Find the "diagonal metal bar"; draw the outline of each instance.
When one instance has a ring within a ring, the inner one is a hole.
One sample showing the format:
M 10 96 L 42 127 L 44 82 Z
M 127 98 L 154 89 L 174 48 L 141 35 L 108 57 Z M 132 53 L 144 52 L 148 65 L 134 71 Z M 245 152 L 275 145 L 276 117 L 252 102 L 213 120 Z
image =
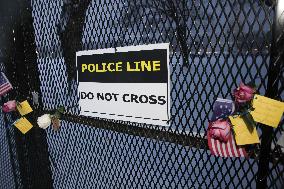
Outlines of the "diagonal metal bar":
M 268 80 L 267 87 L 266 96 L 272 98 L 279 98 L 279 84 L 281 75 L 283 78 L 283 61 L 284 55 L 283 51 L 284 37 L 284 15 L 283 17 L 284 11 L 284 0 L 278 0 L 275 7 L 276 11 L 275 18 L 273 26 L 273 34 L 271 50 L 271 59 L 268 74 Z M 269 164 L 271 157 L 270 155 L 273 136 L 273 128 L 265 125 L 261 125 L 262 133 L 261 147 L 259 159 L 259 166 L 257 180 L 257 188 L 262 189 L 267 188 L 267 180 L 269 173 Z

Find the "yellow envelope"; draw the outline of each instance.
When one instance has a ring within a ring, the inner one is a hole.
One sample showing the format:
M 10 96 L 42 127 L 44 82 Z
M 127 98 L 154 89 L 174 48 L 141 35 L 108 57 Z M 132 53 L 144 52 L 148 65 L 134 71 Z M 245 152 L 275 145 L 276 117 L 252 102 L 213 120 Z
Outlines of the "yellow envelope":
M 22 116 L 23 116 L 32 112 L 33 110 L 29 104 L 27 100 L 24 101 L 19 104 L 21 105 L 17 105 L 17 109 Z
M 254 126 L 252 132 L 250 132 L 249 127 L 253 127 L 251 126 L 247 125 L 244 120 L 240 117 L 239 116 L 235 118 L 231 116 L 229 117 L 231 122 L 232 123 L 235 134 L 235 138 L 237 146 L 238 145 L 243 145 L 259 143 L 259 137 L 256 129 Z
M 276 128 L 281 120 L 282 115 L 284 111 L 284 103 L 279 101 L 268 98 L 263 96 L 257 95 L 255 95 L 253 102 L 254 111 L 251 112 L 251 114 L 256 122 L 262 123 L 269 126 Z
M 24 134 L 25 134 L 34 126 L 25 118 L 23 117 L 21 118 L 14 123 L 15 126 Z

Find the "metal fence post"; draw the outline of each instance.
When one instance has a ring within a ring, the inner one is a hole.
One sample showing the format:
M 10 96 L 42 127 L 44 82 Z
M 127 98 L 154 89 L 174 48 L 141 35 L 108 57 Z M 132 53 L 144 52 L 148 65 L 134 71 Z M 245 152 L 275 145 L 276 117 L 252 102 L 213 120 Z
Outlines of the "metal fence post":
M 10 82 L 12 83 L 14 90 L 9 93 L 7 99 L 14 99 L 21 101 L 28 99 L 30 102 L 32 91 L 40 91 L 39 71 L 37 65 L 37 59 L 35 37 L 35 33 L 33 25 L 32 5 L 30 0 L 20 1 L 14 1 L 10 1 L 10 4 L 5 4 L 7 10 L 6 14 L 9 19 L 4 27 L 7 37 L 7 44 L 5 47 L 6 50 L 4 54 L 5 59 L 4 64 L 6 72 Z M 16 154 L 16 158 L 12 159 L 18 164 L 17 170 L 16 181 L 19 180 L 16 184 L 16 188 L 52 188 L 52 174 L 50 165 L 47 140 L 45 131 L 36 126 L 36 119 L 38 116 L 39 110 L 33 107 L 34 111 L 26 116 L 34 125 L 30 132 L 24 135 L 15 128 L 11 136 L 15 138 L 15 144 L 13 144 Z M 12 120 L 15 120 L 20 116 L 15 113 Z M 7 119 L 5 124 L 12 124 Z
M 284 0 L 278 0 L 275 6 L 275 17 L 272 30 L 272 40 L 270 58 L 270 64 L 268 72 L 268 80 L 267 87 L 266 96 L 271 98 L 275 98 L 279 96 L 279 80 L 281 76 L 281 68 L 283 65 L 283 46 L 284 12 Z M 262 189 L 267 188 L 267 180 L 269 172 L 269 165 L 270 159 L 271 145 L 273 137 L 273 128 L 263 125 L 261 125 L 262 132 L 261 147 L 259 159 L 258 173 L 257 177 L 257 181 L 256 185 L 258 189 Z

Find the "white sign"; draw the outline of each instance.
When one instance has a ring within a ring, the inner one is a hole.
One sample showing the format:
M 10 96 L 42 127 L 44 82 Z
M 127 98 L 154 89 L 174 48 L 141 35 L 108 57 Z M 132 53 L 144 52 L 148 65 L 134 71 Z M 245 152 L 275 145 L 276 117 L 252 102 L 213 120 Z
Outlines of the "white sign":
M 169 126 L 170 114 L 170 95 L 169 53 L 169 44 L 154 44 L 150 45 L 134 46 L 85 51 L 76 52 L 76 59 L 78 71 L 77 73 L 80 113 L 79 115 L 126 121 L 166 126 Z

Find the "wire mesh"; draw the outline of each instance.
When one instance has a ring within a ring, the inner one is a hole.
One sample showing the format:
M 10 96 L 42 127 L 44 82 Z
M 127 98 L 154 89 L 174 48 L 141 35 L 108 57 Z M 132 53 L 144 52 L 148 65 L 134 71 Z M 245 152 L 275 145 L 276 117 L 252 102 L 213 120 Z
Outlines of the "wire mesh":
M 3 119 L 3 117 L 1 117 L 0 138 L 0 179 L 1 187 L 4 188 L 11 188 L 11 189 L 15 188 L 15 183 L 14 178 L 13 171 L 11 156 L 10 157 L 11 154 L 8 141 L 9 142 L 8 138 L 6 134 L 7 134 L 6 127 L 5 129 L 6 124 Z
M 221 158 L 210 155 L 205 135 L 213 104 L 217 97 L 231 98 L 231 91 L 242 82 L 255 81 L 260 94 L 266 94 L 268 87 L 269 66 L 274 63 L 281 64 L 282 51 L 275 53 L 271 52 L 273 38 L 272 35 L 273 21 L 275 17 L 274 4 L 267 5 L 263 1 L 243 0 L 224 1 L 218 0 L 126 0 L 95 0 L 76 1 L 70 0 L 46 1 L 35 0 L 31 1 L 38 68 L 43 109 L 47 111 L 62 105 L 69 108 L 59 132 L 55 132 L 51 129 L 47 130 L 47 140 L 54 188 L 255 188 L 259 167 L 257 158 Z M 109 120 L 79 117 L 77 90 L 75 56 L 75 51 L 166 42 L 170 44 L 171 104 L 172 123 L 170 127 L 166 127 Z M 273 158 L 269 167 L 268 188 L 281 188 L 284 182 L 283 171 L 283 156 Z M 278 88 L 274 97 L 283 101 L 284 94 L 283 85 L 283 66 L 279 66 Z M 283 120 L 273 134 L 272 144 L 276 146 L 277 140 L 283 131 Z M 277 42 L 276 48 L 282 47 Z M 275 152 L 281 153 L 276 147 Z
M 259 86 L 259 91 L 263 94 L 266 90 L 267 72 L 270 61 L 271 32 L 274 10 L 259 1 L 139 1 L 90 1 L 79 1 L 51 2 L 33 1 L 36 36 L 38 51 L 38 60 L 41 78 L 43 101 L 46 108 L 51 109 L 59 105 L 71 106 L 77 103 L 76 94 L 76 82 L 72 81 L 75 71 L 75 51 L 152 43 L 168 42 L 171 44 L 170 66 L 171 74 L 171 90 L 173 123 L 169 128 L 161 128 L 153 125 L 133 124 L 126 133 L 119 129 L 128 123 L 118 122 L 112 123 L 102 120 L 95 124 L 101 128 L 84 127 L 74 123 L 64 122 L 62 129 L 58 134 L 48 130 L 48 140 L 50 148 L 50 155 L 57 166 L 52 166 L 54 178 L 54 184 L 56 188 L 75 186 L 81 188 L 95 187 L 100 188 L 137 188 L 141 187 L 152 188 L 215 188 L 219 187 L 240 188 L 254 188 L 258 165 L 256 159 L 223 159 L 210 156 L 207 150 L 186 147 L 185 140 L 178 144 L 167 142 L 167 135 L 174 133 L 178 135 L 193 136 L 203 139 L 214 100 L 218 97 L 230 98 L 232 89 L 236 87 L 241 81 L 247 82 L 254 79 Z M 79 117 L 85 125 L 90 125 L 94 121 Z M 151 129 L 160 131 L 156 137 L 150 137 Z M 78 109 L 72 108 L 71 113 L 78 114 Z M 137 130 L 136 135 L 129 135 L 131 130 Z M 200 143 L 207 142 L 200 139 Z

